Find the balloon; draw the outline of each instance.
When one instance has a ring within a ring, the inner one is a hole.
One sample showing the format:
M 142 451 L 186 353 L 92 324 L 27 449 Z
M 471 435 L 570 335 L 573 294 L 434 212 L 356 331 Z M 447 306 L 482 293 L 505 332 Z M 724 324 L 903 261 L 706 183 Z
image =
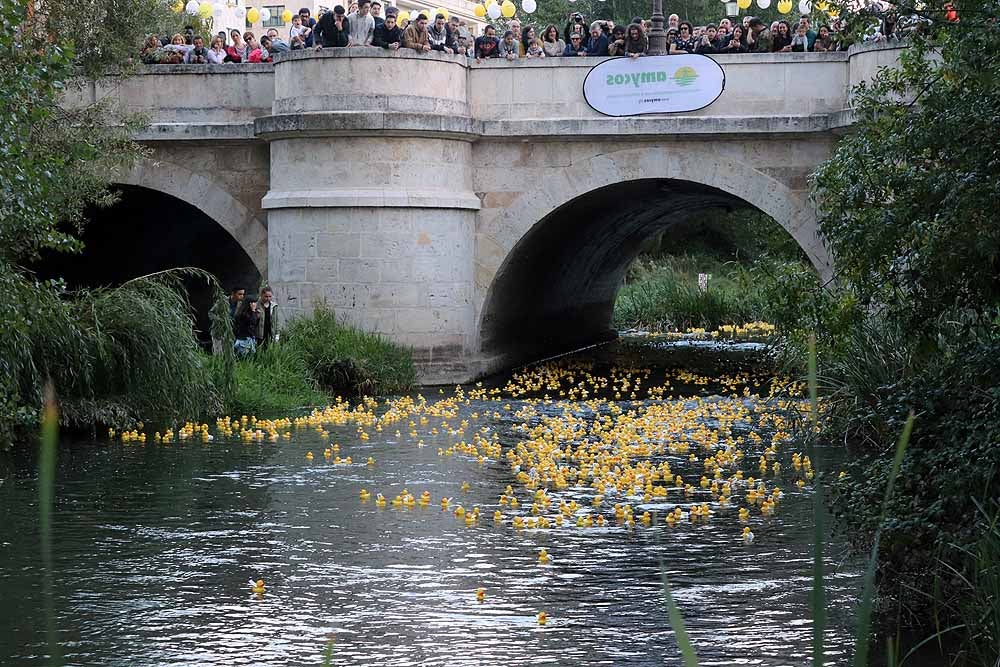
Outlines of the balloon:
M 447 22 L 450 16 L 448 10 L 442 7 L 438 7 L 435 11 L 435 18 L 437 14 L 442 14 Z
M 248 22 L 252 24 L 257 23 L 260 18 L 260 13 L 258 9 L 252 7 L 247 10 L 246 18 Z
M 798 4 L 799 13 L 805 15 L 811 13 L 811 3 L 807 0 L 800 0 Z
M 206 19 L 210 18 L 213 14 L 213 6 L 211 2 L 203 1 L 199 6 L 198 14 L 201 18 Z
M 237 21 L 241 21 L 245 19 L 247 11 L 245 7 L 241 6 L 236 6 L 233 10 L 234 17 Z
M 737 6 L 742 10 L 748 9 L 751 5 L 751 0 L 737 0 Z
M 171 6 L 172 11 L 175 13 L 180 13 L 185 10 L 185 6 L 183 0 L 176 0 Z
M 265 7 L 260 10 L 260 18 L 262 22 L 268 22 L 271 18 L 271 14 L 269 9 Z
M 199 10 L 199 2 L 196 0 L 189 0 L 185 7 L 186 12 L 191 15 L 196 15 Z
M 504 0 L 500 7 L 502 15 L 506 18 L 510 18 L 514 16 L 516 12 L 516 7 L 511 0 Z
M 771 4 L 771 0 L 757 0 L 757 6 L 761 9 L 765 9 L 769 8 Z
M 787 14 L 791 12 L 792 8 L 792 0 L 780 0 L 777 4 L 777 9 L 780 14 Z
M 522 0 L 522 9 L 525 13 L 530 14 L 534 13 L 537 9 L 537 5 L 536 0 Z
M 221 20 L 223 16 L 224 12 L 224 7 L 220 4 L 214 4 L 212 12 L 214 19 Z
M 820 11 L 826 11 L 828 8 L 828 4 L 824 1 L 820 0 L 822 1 L 816 3 L 816 8 Z
M 291 10 L 285 9 L 281 15 L 282 22 L 287 24 L 292 20 L 293 14 Z
M 406 21 L 410 21 L 410 15 L 408 11 L 404 10 L 397 13 L 397 24 Z
M 486 16 L 486 8 L 483 4 L 478 4 L 474 7 L 473 14 L 478 18 L 482 18 Z
M 501 15 L 501 11 L 500 6 L 493 2 L 487 9 L 487 14 L 489 18 L 494 20 L 499 18 Z

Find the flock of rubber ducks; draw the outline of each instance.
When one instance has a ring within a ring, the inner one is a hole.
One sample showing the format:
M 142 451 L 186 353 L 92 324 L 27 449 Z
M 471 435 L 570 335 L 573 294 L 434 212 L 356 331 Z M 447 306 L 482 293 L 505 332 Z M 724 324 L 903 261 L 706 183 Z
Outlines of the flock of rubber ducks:
M 247 443 L 289 441 L 297 431 L 312 430 L 324 444 L 323 457 L 330 465 L 376 465 L 373 458 L 357 462 L 332 440 L 331 428 L 352 427 L 362 442 L 382 432 L 419 447 L 432 440 L 440 457 L 461 457 L 478 466 L 507 466 L 511 479 L 492 506 L 462 503 L 456 499 L 472 487 L 467 481 L 458 486 L 455 494 L 434 499 L 428 489 L 417 493 L 404 488 L 395 493 L 362 487 L 358 494 L 361 503 L 373 505 L 376 511 L 409 510 L 437 505 L 470 528 L 481 527 L 491 515 L 493 527 L 521 531 L 608 528 L 631 530 L 733 521 L 740 526 L 739 543 L 754 544 L 753 526 L 760 529 L 781 509 L 784 483 L 803 488 L 816 475 L 809 456 L 785 450 L 792 440 L 793 414 L 804 411 L 803 385 L 778 378 L 758 377 L 743 373 L 713 379 L 684 370 L 671 371 L 654 382 L 649 368 L 599 368 L 580 362 L 544 364 L 515 374 L 504 387 L 459 387 L 435 401 L 421 395 L 350 403 L 342 399 L 300 417 L 269 420 L 248 416 L 218 419 L 215 434 Z M 188 423 L 177 429 L 155 434 L 153 441 L 166 444 L 176 440 L 213 440 L 207 424 Z M 670 400 L 680 386 L 699 388 L 713 384 L 715 395 Z M 119 433 L 122 442 L 145 444 L 146 434 L 138 430 Z M 536 556 L 538 565 L 551 566 L 555 558 L 543 547 Z M 250 581 L 253 594 L 264 593 L 263 580 Z M 474 597 L 484 603 L 487 590 L 478 587 Z M 543 626 L 549 618 L 543 610 L 537 616 Z M 306 451 L 307 463 L 318 458 Z

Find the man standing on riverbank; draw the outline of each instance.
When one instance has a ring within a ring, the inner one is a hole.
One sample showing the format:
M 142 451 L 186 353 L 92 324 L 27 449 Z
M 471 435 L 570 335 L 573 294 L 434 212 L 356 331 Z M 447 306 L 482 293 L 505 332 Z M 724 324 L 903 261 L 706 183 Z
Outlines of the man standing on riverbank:
M 238 307 L 245 297 L 245 289 L 241 287 L 232 289 L 229 299 L 229 313 L 234 331 L 236 326 L 236 314 Z
M 258 324 L 257 337 L 258 344 L 262 349 L 275 339 L 277 330 L 276 305 L 273 300 L 273 292 L 270 287 L 265 287 L 261 293 L 258 309 L 262 313 Z

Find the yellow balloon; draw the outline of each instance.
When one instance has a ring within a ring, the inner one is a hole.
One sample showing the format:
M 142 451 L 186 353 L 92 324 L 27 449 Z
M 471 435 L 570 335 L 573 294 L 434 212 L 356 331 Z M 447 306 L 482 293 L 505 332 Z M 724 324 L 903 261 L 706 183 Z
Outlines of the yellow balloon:
M 752 0 L 737 0 L 737 5 L 739 8 L 744 10 L 750 8 Z
M 497 4 L 497 0 L 487 0 L 485 4 L 485 5 L 487 8 L 494 4 Z
M 292 20 L 293 14 L 290 10 L 286 9 L 281 13 L 281 19 L 283 23 L 288 23 Z
M 408 11 L 404 10 L 397 13 L 397 24 L 401 23 L 401 22 L 410 20 L 410 15 Z
M 780 0 L 777 4 L 777 9 L 780 14 L 787 14 L 791 12 L 793 3 L 792 4 L 792 0 Z
M 826 11 L 828 8 L 828 4 L 825 2 L 820 1 L 822 2 L 817 2 L 815 6 L 819 11 Z
M 485 17 L 486 13 L 486 7 L 481 4 L 477 4 L 474 8 L 473 12 L 476 17 L 481 18 Z
M 501 5 L 501 14 L 506 18 L 510 18 L 514 16 L 516 12 L 516 7 L 511 0 L 504 0 Z
M 200 4 L 198 12 L 200 17 L 204 19 L 207 19 L 211 17 L 213 12 L 213 5 L 209 2 L 205 1 Z
M 448 10 L 442 7 L 439 7 L 433 11 L 435 11 L 435 18 L 437 14 L 442 14 L 447 22 L 448 19 L 449 21 L 449 14 Z
M 181 13 L 184 9 L 184 4 L 183 0 L 178 0 L 170 6 L 174 13 Z
M 247 10 L 246 16 L 246 20 L 252 24 L 257 22 L 260 18 L 260 11 L 256 8 L 251 8 Z

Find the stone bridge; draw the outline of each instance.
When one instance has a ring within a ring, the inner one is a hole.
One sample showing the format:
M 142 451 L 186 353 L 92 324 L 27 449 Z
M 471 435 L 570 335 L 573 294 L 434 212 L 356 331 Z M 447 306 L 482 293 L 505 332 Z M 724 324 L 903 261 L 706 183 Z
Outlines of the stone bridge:
M 151 124 L 138 138 L 151 148 L 151 157 L 117 182 L 165 193 L 196 207 L 228 232 L 270 284 L 287 314 L 304 313 L 323 300 L 349 322 L 413 347 L 425 382 L 453 382 L 609 338 L 614 298 L 625 271 L 645 240 L 667 228 L 680 216 L 708 207 L 753 207 L 771 216 L 793 236 L 823 276 L 832 271 L 807 194 L 807 176 L 832 152 L 838 133 L 850 124 L 849 90 L 898 58 L 898 48 L 860 48 L 847 53 L 716 55 L 726 74 L 726 87 L 718 101 L 694 113 L 623 118 L 604 117 L 583 100 L 582 80 L 599 59 L 572 58 L 474 63 L 458 56 L 360 49 L 291 53 L 273 65 L 158 66 L 121 81 L 96 83 L 82 93 L 86 102 L 111 96 L 130 110 L 147 112 Z

